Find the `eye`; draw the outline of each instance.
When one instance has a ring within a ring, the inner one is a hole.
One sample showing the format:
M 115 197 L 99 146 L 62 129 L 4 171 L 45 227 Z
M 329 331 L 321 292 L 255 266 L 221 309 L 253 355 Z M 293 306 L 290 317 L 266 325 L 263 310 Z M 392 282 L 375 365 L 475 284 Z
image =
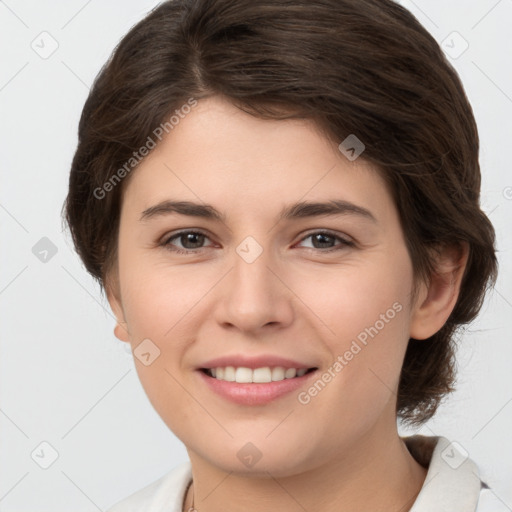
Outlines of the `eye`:
M 196 253 L 209 246 L 203 247 L 205 239 L 209 239 L 207 235 L 201 231 L 197 230 L 191 231 L 189 230 L 176 233 L 164 240 L 160 245 L 173 252 L 180 254 L 187 254 Z M 312 250 L 316 249 L 323 253 L 341 250 L 347 247 L 354 247 L 355 243 L 353 241 L 346 239 L 328 231 L 316 231 L 309 234 L 301 239 L 301 243 L 311 237 L 313 244 Z M 182 248 L 176 246 L 175 239 L 181 244 Z M 337 241 L 341 242 L 337 245 L 331 246 Z
M 200 251 L 197 249 L 203 249 L 202 244 L 206 238 L 208 238 L 206 234 L 200 231 L 181 231 L 164 240 L 161 244 L 162 246 L 171 251 L 181 254 L 188 254 Z M 172 242 L 172 241 L 176 239 L 182 244 L 183 249 L 176 248 Z
M 346 239 L 328 231 L 316 231 L 309 234 L 303 238 L 302 238 L 301 242 L 310 238 L 312 239 L 313 243 L 312 249 L 325 249 L 320 252 L 330 252 L 334 251 L 341 250 L 347 247 L 353 247 L 356 245 L 353 241 Z M 334 246 L 330 245 L 337 240 L 342 243 Z

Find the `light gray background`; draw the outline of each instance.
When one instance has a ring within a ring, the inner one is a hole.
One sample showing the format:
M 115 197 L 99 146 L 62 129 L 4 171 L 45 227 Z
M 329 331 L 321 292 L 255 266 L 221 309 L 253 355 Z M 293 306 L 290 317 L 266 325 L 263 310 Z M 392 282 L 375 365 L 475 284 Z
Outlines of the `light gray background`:
M 155 480 L 188 457 L 182 443 L 169 431 L 149 403 L 141 387 L 130 355 L 113 335 L 114 319 L 106 302 L 73 251 L 69 236 L 61 231 L 60 210 L 66 194 L 69 168 L 76 145 L 79 116 L 93 79 L 121 37 L 158 2 L 148 0 L 82 1 L 0 0 L 0 37 L 2 52 L 0 73 L 1 169 L 0 213 L 2 260 L 0 267 L 1 346 L 0 369 L 0 450 L 0 510 L 4 512 L 26 511 L 49 512 L 106 510 L 111 504 Z M 496 290 L 488 297 L 481 314 L 465 334 L 461 346 L 458 391 L 445 401 L 436 418 L 418 432 L 430 435 L 442 435 L 459 443 L 480 466 L 483 474 L 503 504 L 503 510 L 512 510 L 512 347 L 511 338 L 512 298 L 510 221 L 512 214 L 512 179 L 510 153 L 512 130 L 512 37 L 512 0 L 474 0 L 470 1 L 406 0 L 402 2 L 449 52 L 460 52 L 463 41 L 454 31 L 470 44 L 467 50 L 451 61 L 460 74 L 475 112 L 481 136 L 482 204 L 495 226 L 498 238 L 500 275 Z M 32 248 L 45 236 L 56 246 L 57 254 L 35 255 Z M 51 462 L 52 449 L 40 444 L 45 441 L 59 454 L 57 459 L 47 470 L 39 466 Z M 52 38 L 59 44 L 54 54 L 39 56 L 52 49 Z

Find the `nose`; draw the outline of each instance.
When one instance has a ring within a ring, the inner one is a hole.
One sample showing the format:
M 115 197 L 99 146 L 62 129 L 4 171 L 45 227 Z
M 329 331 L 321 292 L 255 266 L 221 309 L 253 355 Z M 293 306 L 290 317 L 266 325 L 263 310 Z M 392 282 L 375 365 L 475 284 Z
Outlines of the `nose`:
M 233 260 L 233 266 L 224 279 L 219 301 L 217 302 L 216 317 L 217 322 L 225 328 L 236 329 L 248 333 L 254 334 L 263 329 L 281 329 L 290 325 L 294 315 L 292 300 L 294 295 L 289 284 L 283 268 L 269 250 L 260 245 L 262 252 L 253 260 L 255 254 L 248 258 L 239 247 L 240 252 L 235 252 Z M 254 252 L 254 246 L 244 246 Z

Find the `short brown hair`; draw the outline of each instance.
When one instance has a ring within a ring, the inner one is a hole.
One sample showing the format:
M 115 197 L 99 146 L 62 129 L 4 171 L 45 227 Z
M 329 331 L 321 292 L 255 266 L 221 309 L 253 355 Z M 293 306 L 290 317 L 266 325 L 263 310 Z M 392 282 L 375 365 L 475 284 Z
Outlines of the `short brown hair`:
M 198 99 L 218 94 L 252 115 L 272 119 L 304 118 L 313 120 L 336 145 L 353 133 L 366 145 L 362 158 L 374 165 L 390 186 L 400 218 L 416 279 L 428 280 L 434 268 L 433 250 L 448 244 L 468 243 L 469 256 L 458 300 L 445 326 L 426 341 L 410 339 L 401 373 L 397 401 L 397 415 L 410 424 L 419 424 L 432 417 L 444 395 L 453 390 L 455 330 L 472 320 L 480 310 L 487 288 L 495 283 L 497 271 L 494 228 L 479 206 L 480 185 L 479 140 L 473 112 L 457 74 L 434 39 L 409 11 L 390 0 L 176 0 L 160 4 L 126 34 L 98 75 L 85 103 L 79 125 L 79 142 L 72 162 L 65 215 L 77 251 L 88 270 L 104 289 L 117 258 L 117 242 L 122 192 L 132 173 L 98 199 L 98 192 L 147 140 L 149 135 L 191 97 Z

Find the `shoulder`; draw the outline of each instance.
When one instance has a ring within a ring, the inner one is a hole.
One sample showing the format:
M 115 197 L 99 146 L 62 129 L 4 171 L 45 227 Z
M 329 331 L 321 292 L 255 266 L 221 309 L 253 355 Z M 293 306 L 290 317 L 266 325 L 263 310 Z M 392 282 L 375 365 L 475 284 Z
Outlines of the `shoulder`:
M 510 510 L 494 493 L 491 489 L 484 488 L 481 491 L 479 498 L 477 507 L 476 512 L 510 512 Z
M 132 494 L 108 508 L 106 512 L 139 512 L 142 510 L 151 510 L 151 512 L 181 512 L 181 506 L 185 490 L 191 478 L 191 466 L 188 460 L 170 471 L 157 480 Z
M 439 436 L 435 437 L 416 435 L 410 437 L 402 438 L 413 457 L 428 470 L 424 483 L 410 512 L 429 512 L 435 510 L 439 512 L 450 512 L 456 510 L 462 512 L 501 512 L 501 509 L 496 507 L 496 497 L 493 493 L 480 478 L 478 467 L 474 461 L 469 458 L 468 454 L 460 444 Z

